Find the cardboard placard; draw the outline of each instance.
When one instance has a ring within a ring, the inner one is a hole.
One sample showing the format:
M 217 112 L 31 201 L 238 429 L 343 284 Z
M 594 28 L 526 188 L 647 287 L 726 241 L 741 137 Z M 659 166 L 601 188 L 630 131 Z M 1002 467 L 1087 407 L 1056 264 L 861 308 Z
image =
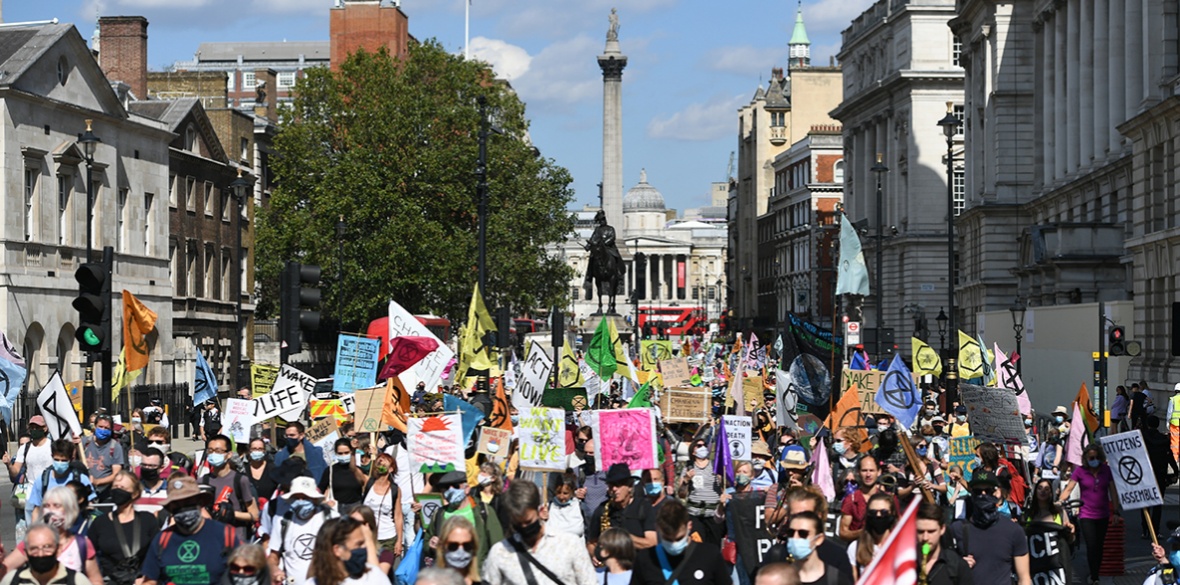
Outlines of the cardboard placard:
M 482 427 L 480 430 L 480 436 L 477 448 L 477 452 L 493 456 L 502 458 L 507 456 L 512 436 L 512 431 L 508 430 L 491 427 Z
M 707 388 L 700 388 L 689 386 L 668 388 L 661 396 L 660 405 L 661 412 L 665 423 L 703 423 L 707 422 L 711 407 L 710 401 L 711 391 Z
M 519 440 L 520 467 L 524 469 L 534 469 L 552 471 L 564 471 L 566 467 L 564 410 L 549 408 L 531 408 L 520 412 L 518 431 Z
M 659 368 L 666 386 L 672 386 L 684 384 L 688 382 L 692 375 L 686 358 L 681 357 L 676 359 L 664 360 L 659 362 Z
M 747 416 L 724 415 L 723 418 L 727 440 L 730 449 L 732 461 L 749 460 L 752 454 L 752 418 Z
M 1100 438 L 1101 445 L 1106 456 L 1107 462 L 1111 469 L 1116 489 L 1122 508 L 1126 510 L 1145 508 L 1153 506 L 1162 506 L 1164 502 L 1149 458 L 1146 451 L 1141 431 L 1137 429 L 1131 431 Z
M 960 382 L 960 397 L 968 412 L 968 418 L 972 434 L 979 440 L 998 444 L 1023 445 L 1027 444 L 1027 435 L 1022 425 L 1023 418 L 1020 412 L 1015 392 L 1010 389 L 979 386 Z
M 318 421 L 306 430 L 305 437 L 314 444 L 317 443 L 329 435 L 338 431 L 338 426 L 334 417 L 327 417 Z
M 752 410 L 759 408 L 765 402 L 763 378 L 760 376 L 750 376 L 742 379 L 742 386 L 743 396 L 747 409 Z
M 354 419 L 356 423 L 355 429 L 359 432 L 377 432 L 385 430 L 389 426 L 382 422 L 382 416 L 386 393 L 385 384 L 369 388 L 358 390 L 353 394 L 354 400 Z
M 841 395 L 853 385 L 857 386 L 859 394 L 861 414 L 888 414 L 877 403 L 875 397 L 888 372 L 883 370 L 855 370 L 844 368 L 841 375 Z M 916 387 L 920 382 L 918 376 L 914 375 L 914 382 Z

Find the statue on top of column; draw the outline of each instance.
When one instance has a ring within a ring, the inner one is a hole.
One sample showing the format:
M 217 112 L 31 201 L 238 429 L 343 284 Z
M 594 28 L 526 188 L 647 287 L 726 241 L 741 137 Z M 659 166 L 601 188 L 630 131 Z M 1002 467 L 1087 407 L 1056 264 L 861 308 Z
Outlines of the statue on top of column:
M 608 41 L 618 41 L 619 22 L 616 8 L 612 8 L 609 17 L 610 25 L 607 32 L 606 39 Z

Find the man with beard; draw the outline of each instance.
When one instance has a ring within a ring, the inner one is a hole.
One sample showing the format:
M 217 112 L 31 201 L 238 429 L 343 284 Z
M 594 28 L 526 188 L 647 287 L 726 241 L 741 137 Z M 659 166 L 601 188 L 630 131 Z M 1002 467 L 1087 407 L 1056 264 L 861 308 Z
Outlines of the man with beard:
M 971 568 L 974 583 L 978 585 L 1011 585 L 1013 572 L 1017 577 L 1017 585 L 1031 585 L 1029 554 L 1027 537 L 1019 525 L 1000 515 L 1001 487 L 993 474 L 981 474 L 974 477 L 969 485 L 972 509 L 970 518 L 956 522 L 950 527 L 957 551 Z

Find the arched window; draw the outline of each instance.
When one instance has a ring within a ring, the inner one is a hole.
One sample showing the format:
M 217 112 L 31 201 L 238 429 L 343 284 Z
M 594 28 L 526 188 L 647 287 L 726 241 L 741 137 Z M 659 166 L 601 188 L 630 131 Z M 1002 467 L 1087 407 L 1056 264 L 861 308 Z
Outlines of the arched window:
M 844 160 L 842 159 L 834 162 L 833 173 L 833 181 L 836 183 L 844 183 Z
M 185 140 L 184 147 L 186 151 L 195 152 L 196 150 L 197 133 L 195 129 L 192 125 L 186 126 L 185 135 Z

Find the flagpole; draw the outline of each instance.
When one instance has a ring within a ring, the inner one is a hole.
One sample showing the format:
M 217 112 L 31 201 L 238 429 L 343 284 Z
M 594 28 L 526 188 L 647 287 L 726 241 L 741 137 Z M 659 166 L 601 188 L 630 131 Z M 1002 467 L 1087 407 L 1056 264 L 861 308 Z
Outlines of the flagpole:
M 469 37 L 469 26 L 470 4 L 470 0 L 464 0 L 465 6 L 465 25 L 464 56 L 466 60 L 470 60 L 469 45 L 470 42 Z

